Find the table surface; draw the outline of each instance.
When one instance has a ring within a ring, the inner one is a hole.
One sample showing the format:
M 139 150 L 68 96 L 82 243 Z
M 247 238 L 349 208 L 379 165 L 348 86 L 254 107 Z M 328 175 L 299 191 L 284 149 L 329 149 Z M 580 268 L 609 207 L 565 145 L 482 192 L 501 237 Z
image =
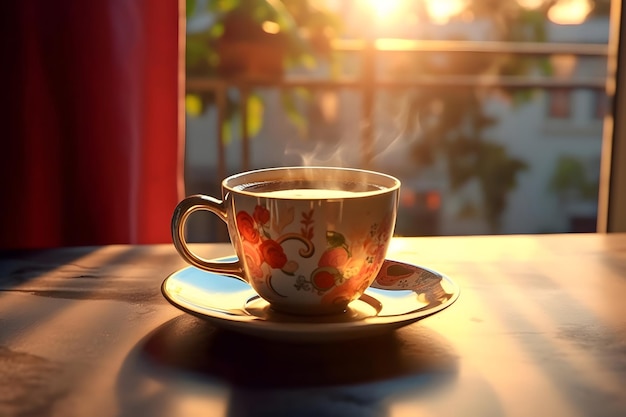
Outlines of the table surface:
M 0 262 L 0 416 L 427 416 L 625 416 L 626 408 L 626 234 L 551 235 L 394 238 L 388 256 L 425 266 L 446 274 L 461 286 L 461 295 L 455 304 L 438 314 L 385 335 L 325 344 L 290 343 L 264 340 L 219 329 L 207 322 L 182 312 L 163 300 L 159 285 L 167 275 L 186 266 L 171 245 L 89 247 L 3 253 Z M 228 244 L 195 245 L 206 258 L 232 254 Z

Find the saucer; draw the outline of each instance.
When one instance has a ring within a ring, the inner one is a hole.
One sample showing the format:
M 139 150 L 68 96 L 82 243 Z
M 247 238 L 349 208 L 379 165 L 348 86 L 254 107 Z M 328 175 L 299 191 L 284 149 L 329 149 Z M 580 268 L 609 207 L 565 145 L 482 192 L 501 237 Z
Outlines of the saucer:
M 268 303 L 257 295 L 250 285 L 234 277 L 204 271 L 191 266 L 177 271 L 165 279 L 161 287 L 162 294 L 174 306 L 185 312 L 206 320 L 222 328 L 263 338 L 307 342 L 323 342 L 373 336 L 402 327 L 439 312 L 451 305 L 458 298 L 460 290 L 457 284 L 445 275 L 420 266 L 393 260 L 386 260 L 374 282 L 359 299 L 352 302 L 342 314 L 319 316 L 300 316 L 281 313 L 270 308 Z M 218 261 L 231 261 L 237 258 L 229 257 Z

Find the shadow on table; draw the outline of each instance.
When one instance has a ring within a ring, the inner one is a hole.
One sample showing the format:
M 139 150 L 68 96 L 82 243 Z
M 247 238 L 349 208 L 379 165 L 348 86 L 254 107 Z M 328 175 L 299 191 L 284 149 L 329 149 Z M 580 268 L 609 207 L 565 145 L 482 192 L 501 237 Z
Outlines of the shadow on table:
M 324 344 L 304 344 L 270 341 L 220 330 L 203 321 L 183 314 L 164 324 L 143 339 L 126 359 L 118 379 L 118 391 L 122 416 L 130 416 L 139 413 L 154 415 L 182 415 L 273 416 L 376 416 L 388 414 L 389 405 L 394 399 L 409 396 L 414 400 L 455 382 L 458 370 L 457 355 L 440 335 L 427 328 L 416 326 L 383 336 Z
M 0 250 L 0 290 L 10 290 L 25 284 L 57 269 L 61 266 L 66 265 L 75 266 L 74 261 L 92 253 L 97 248 L 93 247 L 75 247 L 73 248 L 61 248 L 57 250 L 41 249 L 30 249 Z M 73 269 L 79 270 L 80 266 Z

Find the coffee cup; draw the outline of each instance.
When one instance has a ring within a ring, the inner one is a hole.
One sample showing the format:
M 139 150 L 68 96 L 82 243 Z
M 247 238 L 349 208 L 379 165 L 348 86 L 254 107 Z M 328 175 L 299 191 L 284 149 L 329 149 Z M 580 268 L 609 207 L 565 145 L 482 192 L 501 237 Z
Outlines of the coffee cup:
M 213 273 L 229 275 L 249 283 L 259 296 L 267 301 L 274 310 L 285 313 L 306 315 L 333 314 L 345 311 L 350 302 L 360 297 L 374 280 L 382 265 L 394 230 L 401 182 L 392 176 L 381 173 L 358 169 L 322 167 L 284 167 L 257 170 L 232 175 L 222 181 L 222 200 L 200 194 L 187 197 L 178 204 L 172 218 L 172 233 L 174 245 L 183 259 L 193 266 Z M 185 227 L 188 217 L 199 209 L 214 213 L 227 224 L 229 236 L 238 259 L 234 262 L 219 262 L 205 259 L 191 251 L 185 239 Z

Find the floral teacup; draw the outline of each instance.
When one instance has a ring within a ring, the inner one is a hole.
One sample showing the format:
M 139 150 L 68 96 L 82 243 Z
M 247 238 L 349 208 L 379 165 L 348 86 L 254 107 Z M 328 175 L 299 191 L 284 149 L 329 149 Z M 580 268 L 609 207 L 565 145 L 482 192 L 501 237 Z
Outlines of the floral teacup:
M 230 275 L 248 282 L 276 311 L 299 314 L 330 314 L 344 311 L 350 302 L 358 298 L 373 281 L 382 266 L 395 224 L 400 186 L 400 181 L 386 174 L 356 169 L 318 167 L 286 167 L 245 172 L 226 178 L 222 183 L 223 201 L 204 195 L 189 196 L 179 203 L 172 218 L 172 233 L 175 247 L 183 258 L 192 265 L 211 272 Z M 228 263 L 208 261 L 191 252 L 184 238 L 185 223 L 189 215 L 198 210 L 206 210 L 214 213 L 227 223 L 231 241 L 239 261 Z

